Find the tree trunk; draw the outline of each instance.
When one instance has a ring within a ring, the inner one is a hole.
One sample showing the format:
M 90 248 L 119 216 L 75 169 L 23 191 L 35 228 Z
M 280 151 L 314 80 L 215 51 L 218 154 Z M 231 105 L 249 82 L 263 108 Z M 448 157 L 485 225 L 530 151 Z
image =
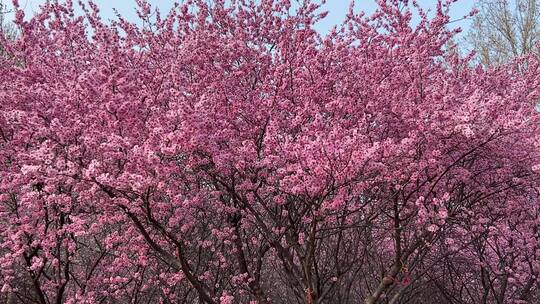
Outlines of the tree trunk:
M 364 303 L 367 304 L 375 304 L 384 292 L 386 292 L 389 287 L 395 282 L 395 279 L 400 269 L 399 265 L 395 264 L 381 281 L 377 288 L 373 293 L 372 295 L 365 299 Z

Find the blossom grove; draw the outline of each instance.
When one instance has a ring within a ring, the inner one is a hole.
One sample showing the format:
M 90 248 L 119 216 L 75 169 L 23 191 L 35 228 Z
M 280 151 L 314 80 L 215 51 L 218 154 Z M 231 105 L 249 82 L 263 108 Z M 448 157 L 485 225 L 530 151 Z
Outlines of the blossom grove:
M 113 20 L 102 20 L 96 3 L 49 0 L 31 19 L 14 0 L 18 38 L 1 38 L 0 75 L 0 303 L 226 303 L 389 303 L 540 303 L 540 116 L 534 109 L 540 97 L 540 59 L 534 55 L 518 58 L 507 65 L 489 69 L 475 66 L 469 56 L 460 56 L 450 42 L 458 30 L 449 30 L 449 8 L 454 0 L 441 0 L 428 13 L 411 0 L 378 0 L 378 10 L 368 17 L 351 9 L 344 23 L 323 36 L 313 28 L 325 15 L 318 2 L 279 0 L 186 0 L 163 13 L 142 0 L 137 0 L 139 21 L 131 23 L 120 15 Z M 413 13 L 420 16 L 420 22 L 413 22 Z

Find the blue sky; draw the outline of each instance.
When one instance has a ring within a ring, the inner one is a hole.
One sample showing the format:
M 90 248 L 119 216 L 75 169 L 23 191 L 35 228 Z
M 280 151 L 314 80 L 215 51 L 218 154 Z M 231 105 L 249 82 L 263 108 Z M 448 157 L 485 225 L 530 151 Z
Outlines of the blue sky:
M 327 0 L 327 4 L 324 7 L 329 13 L 326 19 L 317 25 L 317 30 L 322 33 L 326 33 L 335 25 L 339 24 L 344 18 L 349 6 L 350 0 Z M 127 17 L 127 19 L 136 20 L 135 9 L 134 11 L 135 4 L 134 0 L 94 0 L 101 9 L 101 12 L 105 18 L 114 18 L 113 8 L 116 8 L 122 15 Z M 452 7 L 451 16 L 453 20 L 457 20 L 468 14 L 474 6 L 475 0 L 460 0 Z M 39 5 L 46 0 L 19 0 L 20 5 L 24 7 L 27 16 L 31 16 L 32 12 L 39 11 Z M 371 14 L 376 8 L 375 0 L 355 0 L 355 6 L 357 10 L 361 10 Z M 162 11 L 170 9 L 175 1 L 163 0 L 148 0 L 155 7 L 159 7 Z M 452 27 L 461 27 L 466 32 L 470 26 L 470 21 L 464 20 L 452 22 Z M 418 0 L 418 3 L 425 8 L 433 8 L 437 0 Z M 11 3 L 11 0 L 4 0 L 5 3 Z

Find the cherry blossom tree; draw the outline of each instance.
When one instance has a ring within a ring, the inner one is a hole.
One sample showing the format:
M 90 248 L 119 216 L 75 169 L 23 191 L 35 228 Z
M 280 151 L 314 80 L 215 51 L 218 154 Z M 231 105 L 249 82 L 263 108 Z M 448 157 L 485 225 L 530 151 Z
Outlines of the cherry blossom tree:
M 185 1 L 164 14 L 139 0 L 137 24 L 119 16 L 114 21 L 101 20 L 98 6 L 91 2 L 50 1 L 33 18 L 27 18 L 14 0 L 19 36 L 14 40 L 3 39 L 8 56 L 0 57 L 0 160 L 0 299 L 17 303 L 360 303 L 533 303 L 540 300 L 540 206 L 540 120 L 533 107 L 540 94 L 540 60 L 534 55 L 517 59 L 527 64 L 510 64 L 491 69 L 471 66 L 470 57 L 463 58 L 445 47 L 458 30 L 448 30 L 450 1 L 439 1 L 432 12 L 426 12 L 413 1 L 397 0 L 378 1 L 379 9 L 370 17 L 350 11 L 345 22 L 323 37 L 313 27 L 325 15 L 319 3 L 307 0 L 294 5 L 288 0 Z M 420 23 L 413 25 L 413 12 L 421 15 Z

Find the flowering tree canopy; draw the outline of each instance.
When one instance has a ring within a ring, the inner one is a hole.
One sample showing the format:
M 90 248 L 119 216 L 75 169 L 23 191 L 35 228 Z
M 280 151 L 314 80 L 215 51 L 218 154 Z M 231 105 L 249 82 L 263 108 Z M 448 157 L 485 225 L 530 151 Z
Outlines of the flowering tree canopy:
M 0 40 L 6 51 L 0 59 L 0 300 L 12 303 L 395 303 L 537 303 L 540 299 L 540 117 L 533 107 L 540 96 L 540 61 L 534 54 L 493 70 L 476 67 L 446 46 L 457 31 L 448 29 L 450 0 L 440 1 L 431 13 L 423 10 L 412 0 L 380 0 L 378 10 L 370 17 L 350 11 L 344 24 L 322 37 L 313 27 L 325 15 L 317 2 L 306 0 L 294 5 L 288 0 L 189 0 L 164 13 L 138 0 L 139 22 L 132 23 L 120 16 L 111 21 L 102 20 L 94 2 L 46 2 L 33 18 L 27 18 L 14 0 L 19 37 Z M 420 22 L 412 22 L 413 13 L 420 15 Z

